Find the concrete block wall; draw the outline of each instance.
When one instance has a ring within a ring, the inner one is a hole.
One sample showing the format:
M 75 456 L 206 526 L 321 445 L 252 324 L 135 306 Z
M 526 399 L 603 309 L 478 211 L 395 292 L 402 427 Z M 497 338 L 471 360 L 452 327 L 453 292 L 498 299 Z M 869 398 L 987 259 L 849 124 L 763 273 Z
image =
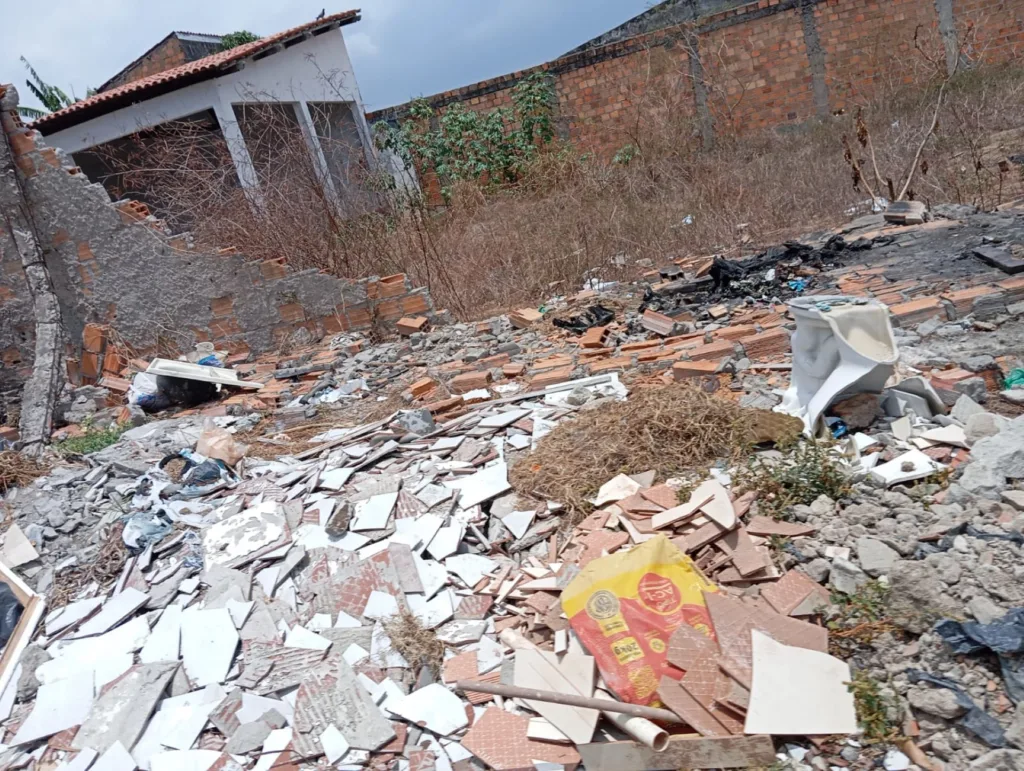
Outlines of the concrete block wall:
M 545 70 L 555 78 L 560 120 L 573 142 L 608 159 L 628 141 L 640 105 L 643 113 L 664 108 L 661 101 L 643 98 L 655 84 L 676 86 L 677 114 L 696 117 L 707 139 L 717 130 L 746 130 L 800 123 L 816 116 L 826 116 L 870 95 L 880 81 L 910 80 L 915 59 L 914 36 L 916 29 L 947 46 L 947 64 L 955 63 L 956 37 L 970 28 L 973 42 L 966 54 L 970 64 L 1004 63 L 1024 55 L 1024 3 L 1013 0 L 756 0 L 683 23 L 575 52 L 534 68 L 483 81 L 426 98 L 437 110 L 459 101 L 472 109 L 486 110 L 509 103 L 509 91 L 527 74 Z M 367 120 L 400 119 L 408 113 L 408 103 L 368 114 Z
M 374 325 L 392 326 L 404 315 L 434 316 L 433 300 L 425 289 L 413 287 L 404 275 L 351 282 L 313 270 L 293 271 L 282 261 L 252 261 L 231 247 L 212 253 L 191 249 L 185 236 L 170 237 L 142 203 L 126 200 L 112 203 L 102 185 L 93 184 L 58 151 L 46 146 L 40 134 L 12 121 L 17 102 L 16 90 L 9 86 L 0 102 L 14 169 L 4 176 L 4 186 L 12 188 L 4 209 L 28 211 L 50 270 L 70 345 L 69 358 L 86 383 L 102 375 L 102 358 L 81 344 L 89 324 L 108 328 L 107 337 L 133 356 L 169 355 L 190 350 L 196 342 L 211 341 L 234 354 L 274 350 L 341 331 L 367 329 Z M 16 360 L 21 370 L 31 365 L 32 313 L 23 306 L 26 293 L 18 287 L 17 254 L 2 241 L 4 275 L 0 297 L 12 295 L 0 305 L 0 315 L 21 318 L 22 336 L 28 335 L 27 346 L 19 343 L 18 328 L 0 330 L 0 353 Z

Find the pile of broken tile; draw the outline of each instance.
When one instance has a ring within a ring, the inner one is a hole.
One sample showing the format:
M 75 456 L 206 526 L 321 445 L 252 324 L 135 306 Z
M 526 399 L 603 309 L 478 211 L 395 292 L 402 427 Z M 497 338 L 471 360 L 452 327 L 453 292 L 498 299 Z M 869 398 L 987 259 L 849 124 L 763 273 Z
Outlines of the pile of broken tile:
M 132 510 L 164 510 L 176 529 L 128 558 L 113 586 L 88 585 L 45 617 L 33 648 L 0 697 L 0 714 L 8 719 L 4 768 L 195 769 L 309 767 L 325 762 L 337 767 L 468 768 L 479 762 L 496 769 L 612 768 L 741 767 L 774 762 L 772 734 L 855 732 L 846 666 L 827 655 L 827 632 L 813 620 L 828 594 L 798 570 L 779 574 L 764 543 L 770 535 L 796 535 L 808 529 L 758 516 L 742 522 L 751 497 L 735 500 L 723 484 L 710 478 L 679 505 L 677 480 L 655 484 L 654 473 L 610 479 L 594 500 L 595 512 L 560 539 L 559 504 L 522 505 L 509 486 L 507 466 L 577 408 L 578 396 L 626 398 L 627 391 L 612 374 L 504 399 L 470 404 L 466 413 L 438 426 L 425 410 L 403 411 L 376 423 L 328 432 L 310 451 L 273 460 L 245 459 L 237 483 L 185 501 L 158 462 L 172 444 L 192 446 L 201 429 L 195 417 L 146 425 L 99 455 L 97 468 L 79 478 L 102 507 L 104 496 L 130 501 Z M 559 594 L 588 564 L 663 535 L 714 580 L 705 596 L 711 628 L 661 629 L 668 662 L 657 666 L 659 700 L 676 714 L 667 748 L 657 753 L 602 716 L 613 712 L 472 691 L 472 682 L 594 696 L 601 674 L 563 614 Z M 405 656 L 391 640 L 394 619 L 411 616 L 447 648 L 441 670 Z M 795 693 L 814 710 L 788 723 L 780 706 Z M 780 660 L 806 674 L 781 686 L 768 678 Z M 25 674 L 39 682 L 35 700 L 13 705 Z M 138 477 L 118 482 L 110 459 L 121 455 Z M 729 586 L 761 586 L 754 594 Z

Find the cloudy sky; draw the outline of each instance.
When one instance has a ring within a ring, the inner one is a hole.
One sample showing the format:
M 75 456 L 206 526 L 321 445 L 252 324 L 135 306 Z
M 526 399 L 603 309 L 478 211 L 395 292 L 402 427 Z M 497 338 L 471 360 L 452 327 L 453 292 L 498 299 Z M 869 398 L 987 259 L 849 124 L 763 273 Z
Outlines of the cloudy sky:
M 651 0 L 362 0 L 362 21 L 344 30 L 366 107 L 380 108 L 531 66 L 555 57 L 647 9 Z M 320 4 L 258 0 L 178 0 L 172 3 L 142 3 L 125 0 L 47 0 L 45 10 L 31 2 L 10 3 L 0 27 L 0 82 L 15 82 L 24 103 L 39 106 L 24 85 L 26 73 L 18 57 L 25 56 L 44 79 L 82 98 L 87 87 L 101 84 L 173 30 L 221 34 L 245 28 L 263 36 L 309 21 L 321 11 Z M 327 13 L 345 10 L 354 5 L 328 6 Z

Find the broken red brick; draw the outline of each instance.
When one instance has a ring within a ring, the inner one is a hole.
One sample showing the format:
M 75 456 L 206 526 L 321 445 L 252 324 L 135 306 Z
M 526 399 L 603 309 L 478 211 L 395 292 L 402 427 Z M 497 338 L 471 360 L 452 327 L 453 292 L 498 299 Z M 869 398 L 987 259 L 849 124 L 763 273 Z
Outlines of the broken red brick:
M 96 354 L 102 353 L 105 346 L 108 328 L 104 326 L 90 323 L 85 325 L 82 337 L 84 350 Z
M 644 328 L 656 334 L 666 337 L 672 335 L 676 326 L 676 322 L 673 318 L 650 309 L 646 309 L 641 319 L 641 323 Z
M 532 308 L 524 308 L 511 312 L 508 316 L 513 327 L 518 328 L 525 328 L 530 326 L 539 321 L 543 318 L 543 314 Z
M 931 376 L 931 382 L 937 387 L 946 390 L 952 390 L 955 385 L 964 380 L 978 376 L 977 374 L 960 368 L 954 368 L 933 373 Z
M 502 369 L 503 373 L 506 378 L 514 378 L 520 376 L 525 371 L 526 365 L 520 362 L 510 363 L 503 365 Z
M 700 377 L 708 375 L 714 375 L 720 363 L 719 361 L 679 361 L 672 366 L 672 374 L 676 382 L 682 382 L 695 377 Z
M 698 346 L 694 348 L 686 350 L 689 359 L 696 361 L 703 360 L 719 360 L 724 357 L 733 355 L 735 352 L 735 345 L 730 341 L 726 340 L 722 340 Z
M 789 331 L 780 327 L 769 331 L 742 338 L 740 341 L 748 358 L 755 359 L 764 359 L 788 352 L 790 347 Z
M 411 394 L 415 397 L 418 398 L 429 392 L 435 388 L 438 383 L 430 378 L 423 378 L 411 384 L 409 389 Z
M 891 314 L 902 325 L 915 325 L 936 316 L 946 319 L 946 311 L 939 297 L 924 297 L 889 307 Z
M 448 387 L 451 393 L 456 394 L 464 394 L 470 391 L 482 388 L 486 388 L 492 380 L 491 372 L 488 370 L 477 372 L 470 372 L 458 375 L 451 380 Z
M 549 370 L 541 374 L 534 376 L 530 381 L 529 386 L 530 390 L 540 390 L 548 386 L 571 379 L 572 377 L 573 366 L 569 365 L 561 368 Z
M 126 394 L 131 387 L 131 383 L 127 380 L 118 377 L 106 376 L 99 380 L 98 385 L 111 391 L 122 394 Z
M 608 330 L 608 326 L 597 326 L 590 329 L 581 337 L 579 343 L 582 348 L 591 349 L 603 347 L 603 342 Z
M 426 327 L 428 323 L 428 318 L 421 316 L 417 317 L 405 317 L 399 320 L 397 324 L 397 329 L 400 334 L 407 336 L 423 331 Z

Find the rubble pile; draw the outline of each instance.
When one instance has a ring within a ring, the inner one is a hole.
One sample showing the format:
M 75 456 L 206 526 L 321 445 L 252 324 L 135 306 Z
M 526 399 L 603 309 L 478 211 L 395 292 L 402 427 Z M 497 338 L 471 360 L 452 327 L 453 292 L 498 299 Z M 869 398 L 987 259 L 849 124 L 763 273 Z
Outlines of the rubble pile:
M 844 393 L 824 407 L 813 463 L 784 446 L 805 426 L 801 418 L 772 411 L 790 385 L 792 317 L 774 295 L 725 288 L 681 306 L 642 307 L 662 280 L 592 290 L 476 324 L 431 328 L 411 318 L 397 340 L 374 344 L 354 335 L 250 362 L 224 351 L 204 376 L 228 386 L 214 400 L 150 418 L 123 399 L 151 362 L 128 362 L 119 376 L 67 392 L 66 410 L 77 423 L 135 420 L 113 445 L 57 464 L 49 474 L 9 492 L 2 503 L 9 519 L 0 553 L 0 634 L 8 635 L 0 670 L 0 768 L 93 770 L 340 768 L 476 769 L 875 768 L 1024 769 L 1024 592 L 1020 567 L 1024 528 L 1023 287 L 971 253 L 974 245 L 1024 234 L 1019 213 L 910 225 L 856 224 L 806 250 L 791 244 L 753 259 L 749 276 L 813 265 L 813 280 L 791 293 L 877 300 L 890 307 L 899 359 L 880 391 Z M 653 387 L 700 389 L 742 406 L 745 455 L 730 453 L 702 466 L 589 478 L 594 495 L 587 501 L 555 500 L 511 472 L 538 463 L 546 436 Z M 904 277 L 906 250 L 946 243 L 956 228 L 958 261 Z M 697 282 L 696 269 L 677 265 L 671 281 Z M 820 313 L 846 313 L 846 305 L 818 299 Z

